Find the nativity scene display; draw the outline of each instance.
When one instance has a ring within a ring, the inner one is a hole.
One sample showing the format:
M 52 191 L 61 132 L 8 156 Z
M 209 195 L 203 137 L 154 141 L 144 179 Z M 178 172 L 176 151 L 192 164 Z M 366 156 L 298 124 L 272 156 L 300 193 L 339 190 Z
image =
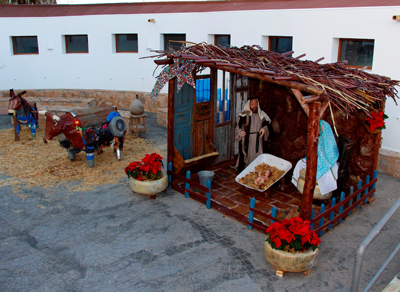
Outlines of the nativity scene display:
M 382 131 L 385 127 L 385 103 L 387 98 L 398 100 L 396 88 L 399 81 L 348 66 L 346 61 L 322 64 L 317 61 L 304 60 L 305 54 L 296 57 L 293 51 L 280 54 L 266 50 L 259 46 L 223 47 L 205 43 L 184 43 L 179 50 L 161 51 L 154 63 L 163 66 L 152 93 L 153 103 L 164 85 L 168 85 L 168 159 L 173 187 L 184 193 L 195 188 L 198 182 L 197 173 L 203 170 L 215 171 L 215 175 L 211 187 L 211 203 L 218 210 L 244 222 L 249 218 L 250 199 L 255 198 L 265 213 L 270 214 L 271 206 L 275 206 L 283 219 L 290 211 L 300 209 L 300 216 L 310 221 L 313 212 L 322 212 L 321 202 L 330 208 L 333 199 L 342 200 L 349 195 L 350 189 L 357 189 L 359 182 L 371 181 L 377 166 Z M 255 219 L 260 226 L 269 226 L 270 219 L 256 214 Z

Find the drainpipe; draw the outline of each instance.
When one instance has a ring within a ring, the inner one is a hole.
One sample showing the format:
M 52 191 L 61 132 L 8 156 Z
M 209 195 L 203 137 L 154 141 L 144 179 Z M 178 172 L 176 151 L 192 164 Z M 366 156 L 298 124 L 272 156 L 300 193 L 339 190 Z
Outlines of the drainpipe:
M 394 15 L 392 18 L 393 20 L 400 21 L 400 15 Z

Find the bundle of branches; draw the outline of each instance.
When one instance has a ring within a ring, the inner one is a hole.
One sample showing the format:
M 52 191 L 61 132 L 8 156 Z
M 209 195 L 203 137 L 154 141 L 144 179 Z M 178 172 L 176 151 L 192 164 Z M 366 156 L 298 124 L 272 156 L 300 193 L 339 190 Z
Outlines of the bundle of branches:
M 281 54 L 263 49 L 258 45 L 238 47 L 223 47 L 205 43 L 199 43 L 187 47 L 182 46 L 181 50 L 177 51 L 164 52 L 156 57 L 166 56 L 170 58 L 178 58 L 194 61 L 198 66 L 196 70 L 200 71 L 212 63 L 215 67 L 240 69 L 261 76 L 270 76 L 274 80 L 281 80 L 299 83 L 319 90 L 322 97 L 329 101 L 343 113 L 348 114 L 360 109 L 368 113 L 373 105 L 386 100 L 386 96 L 391 96 L 397 105 L 396 97 L 398 98 L 396 87 L 400 83 L 387 77 L 367 73 L 363 70 L 351 68 L 347 65 L 347 61 L 334 63 L 322 64 L 307 60 L 299 60 L 300 56 L 296 58 L 288 57 L 292 52 Z

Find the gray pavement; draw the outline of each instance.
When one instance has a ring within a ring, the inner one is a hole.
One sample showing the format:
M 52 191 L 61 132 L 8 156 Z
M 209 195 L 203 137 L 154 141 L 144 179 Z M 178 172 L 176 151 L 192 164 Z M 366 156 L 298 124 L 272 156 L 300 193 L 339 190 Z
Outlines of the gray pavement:
M 383 174 L 378 174 L 376 201 L 355 212 L 338 226 L 323 236 L 318 261 L 309 276 L 295 273 L 286 274 L 284 278 L 277 277 L 274 270 L 266 261 L 263 255 L 263 242 L 266 235 L 256 231 L 249 231 L 246 226 L 213 210 L 208 210 L 205 206 L 174 191 L 168 190 L 158 195 L 156 200 L 150 200 L 148 196 L 134 193 L 130 190 L 127 179 L 123 179 L 121 184 L 101 186 L 90 192 L 76 192 L 60 186 L 51 190 L 21 186 L 16 193 L 11 185 L 14 179 L 3 174 L 0 178 L 1 185 L 0 196 L 0 291 L 349 291 L 356 252 L 359 245 L 400 195 L 400 180 Z M 363 268 L 360 288 L 364 288 L 400 240 L 400 212 L 398 211 L 367 250 Z M 400 254 L 397 254 L 371 291 L 381 291 L 400 270 Z M 160 127 L 160 133 L 148 130 L 148 138 L 166 144 L 166 128 Z

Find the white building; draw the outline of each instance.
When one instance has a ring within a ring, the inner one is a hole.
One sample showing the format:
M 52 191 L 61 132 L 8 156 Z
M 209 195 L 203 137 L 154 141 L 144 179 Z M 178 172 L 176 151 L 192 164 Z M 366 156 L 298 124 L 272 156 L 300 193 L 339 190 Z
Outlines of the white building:
M 205 42 L 211 43 L 227 40 L 234 46 L 257 44 L 274 50 L 286 43 L 294 52 L 293 57 L 306 53 L 303 59 L 314 60 L 324 57 L 320 63 L 336 62 L 341 59 L 350 59 L 350 64 L 368 67 L 366 71 L 400 80 L 400 74 L 396 67 L 400 62 L 400 22 L 393 19 L 395 15 L 400 15 L 400 0 L 385 1 L 371 0 L 351 5 L 351 1 L 338 0 L 328 1 L 297 0 L 293 1 L 251 2 L 180 2 L 83 5 L 0 5 L 0 63 L 3 67 L 0 71 L 0 90 L 17 89 L 94 89 L 150 92 L 160 71 L 153 62 L 153 58 L 139 59 L 156 54 L 150 50 L 163 50 L 165 40 L 179 38 L 196 43 Z M 387 129 L 383 131 L 383 149 L 400 153 L 400 108 L 388 97 L 386 112 L 389 118 L 386 122 Z M 354 52 L 357 46 L 365 52 Z M 33 51 L 26 45 L 32 43 Z M 118 48 L 116 39 L 121 40 Z

